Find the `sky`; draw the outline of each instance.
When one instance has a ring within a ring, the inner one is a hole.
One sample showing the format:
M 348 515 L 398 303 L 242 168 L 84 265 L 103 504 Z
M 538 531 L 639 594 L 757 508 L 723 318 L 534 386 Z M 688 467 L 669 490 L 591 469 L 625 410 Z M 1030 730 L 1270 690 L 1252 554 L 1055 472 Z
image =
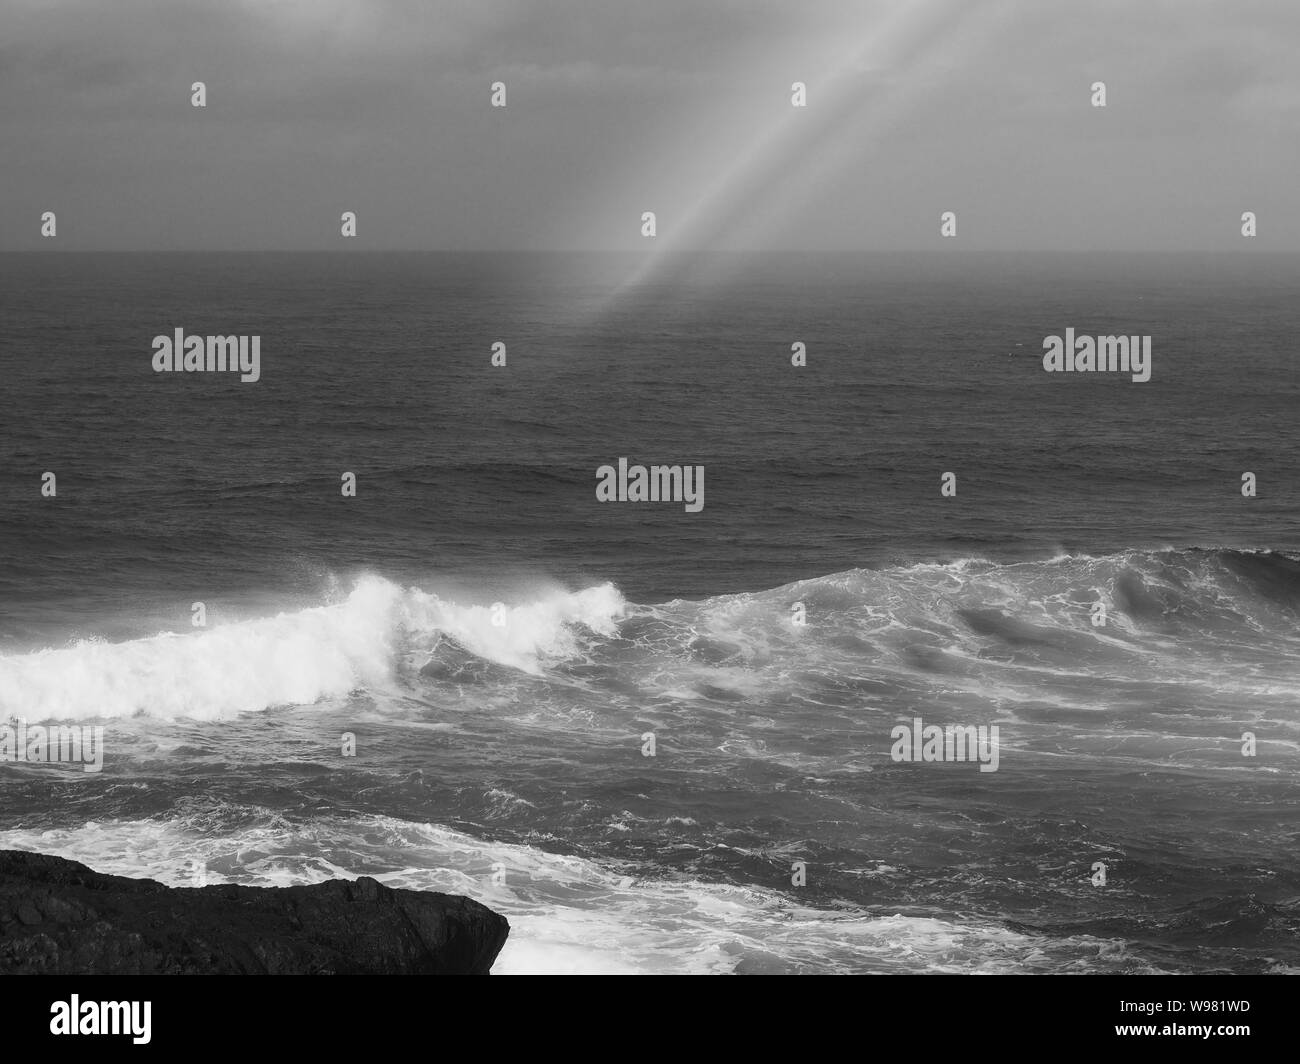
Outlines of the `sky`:
M 1255 250 L 1300 251 L 1300 3 L 1274 0 L 463 0 L 0 0 L 0 250 L 484 249 L 643 249 L 642 212 L 656 213 L 655 249 L 764 249 Z M 957 237 L 940 237 L 941 212 L 957 213 Z M 1256 212 L 1259 236 L 1241 237 L 1241 213 Z M 340 236 L 341 212 L 357 213 L 357 237 Z M 41 238 L 41 212 L 56 212 L 57 237 Z M 206 83 L 207 108 L 191 107 L 192 82 Z M 792 82 L 807 84 L 807 107 L 791 106 Z M 491 107 L 491 84 L 506 83 L 507 107 Z M 1106 108 L 1091 106 L 1093 82 L 1106 83 Z

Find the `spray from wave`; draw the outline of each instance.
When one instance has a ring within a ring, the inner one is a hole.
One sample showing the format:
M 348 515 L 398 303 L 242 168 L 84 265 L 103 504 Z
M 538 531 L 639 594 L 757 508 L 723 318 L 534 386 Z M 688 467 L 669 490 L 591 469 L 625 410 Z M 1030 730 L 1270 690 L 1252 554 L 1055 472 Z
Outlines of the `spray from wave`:
M 572 652 L 577 628 L 610 635 L 626 603 L 610 584 L 574 593 L 558 591 L 541 600 L 507 607 L 456 604 L 418 590 L 405 590 L 381 577 L 363 577 L 344 602 L 183 634 L 168 633 L 123 643 L 82 641 L 70 646 L 0 659 L 0 715 L 23 715 L 32 720 L 149 715 L 163 718 L 220 719 L 244 712 L 345 696 L 356 689 L 391 684 L 401 658 L 435 647 L 440 638 L 451 638 L 477 656 L 523 672 L 539 674 L 546 660 Z
M 816 673 L 888 672 L 894 677 L 945 676 L 991 689 L 1000 682 L 994 671 L 1108 677 L 1197 673 L 1218 677 L 1237 646 L 1265 659 L 1252 675 L 1270 690 L 1294 683 L 1293 654 L 1300 608 L 1300 560 L 1270 551 L 1132 551 L 1103 557 L 1071 556 L 1008 565 L 979 560 L 842 572 L 771 589 L 642 607 L 628 603 L 611 583 L 572 592 L 558 589 L 516 604 L 462 604 L 374 576 L 362 577 L 344 602 L 183 634 L 166 634 L 122 643 L 88 642 L 0 659 L 0 713 L 35 720 L 136 715 L 211 720 L 282 705 L 300 705 L 405 681 L 422 668 L 432 680 L 482 681 L 489 672 L 539 677 L 594 661 L 612 671 L 645 673 L 668 695 L 744 697 L 746 691 Z M 807 613 L 806 627 L 791 625 L 791 608 L 797 601 Z

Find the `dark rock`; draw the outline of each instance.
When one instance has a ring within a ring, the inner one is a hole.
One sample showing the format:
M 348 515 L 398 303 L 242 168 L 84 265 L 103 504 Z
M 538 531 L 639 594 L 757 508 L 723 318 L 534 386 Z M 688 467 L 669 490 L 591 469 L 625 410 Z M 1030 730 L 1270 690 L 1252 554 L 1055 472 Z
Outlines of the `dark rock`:
M 153 881 L 100 874 L 79 863 L 36 853 L 0 850 L 0 974 L 487 974 L 510 930 L 506 919 L 467 897 L 386 887 L 370 877 L 279 889 L 223 885 L 176 889 Z

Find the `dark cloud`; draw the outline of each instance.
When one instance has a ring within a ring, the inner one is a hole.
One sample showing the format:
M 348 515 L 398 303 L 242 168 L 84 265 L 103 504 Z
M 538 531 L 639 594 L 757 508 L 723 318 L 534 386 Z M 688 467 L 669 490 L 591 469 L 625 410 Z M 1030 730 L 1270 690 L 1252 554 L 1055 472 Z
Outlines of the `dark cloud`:
M 39 212 L 60 212 L 59 247 L 337 247 L 340 211 L 359 212 L 358 247 L 638 247 L 641 210 L 659 213 L 664 246 L 924 247 L 933 245 L 940 209 L 960 209 L 962 239 L 991 246 L 1234 246 L 1232 217 L 1267 203 L 1258 246 L 1300 247 L 1300 223 L 1290 185 L 1300 157 L 1292 131 L 1300 106 L 1292 45 L 1300 31 L 1300 4 L 1251 0 L 1234 3 L 1025 0 L 876 0 L 872 2 L 701 0 L 399 2 L 395 0 L 41 0 L 0 0 L 1 249 L 40 247 Z M 794 79 L 809 84 L 810 108 L 792 115 L 788 88 Z M 511 105 L 503 112 L 487 107 L 490 82 L 507 81 Z M 1086 105 L 1090 82 L 1106 80 L 1110 104 L 1103 112 Z M 208 109 L 190 107 L 190 84 L 208 84 Z

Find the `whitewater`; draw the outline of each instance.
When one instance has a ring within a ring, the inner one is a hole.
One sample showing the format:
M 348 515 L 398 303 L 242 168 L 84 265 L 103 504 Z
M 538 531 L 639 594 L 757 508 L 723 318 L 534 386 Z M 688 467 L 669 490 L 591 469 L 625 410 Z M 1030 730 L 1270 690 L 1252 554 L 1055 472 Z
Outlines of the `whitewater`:
M 638 604 L 607 582 L 575 590 L 542 583 L 501 602 L 364 575 L 317 605 L 115 642 L 86 637 L 0 657 L 0 715 L 105 725 L 105 769 L 88 780 L 59 766 L 7 765 L 16 800 L 0 824 L 0 846 L 60 854 L 108 872 L 186 883 L 292 884 L 368 874 L 394 885 L 467 894 L 507 915 L 514 927 L 499 972 L 1282 971 L 1297 965 L 1296 948 L 1276 932 L 1297 914 L 1291 862 L 1278 869 L 1277 840 L 1296 810 L 1299 562 L 1288 553 L 1183 549 L 999 563 L 978 558 L 838 572 L 765 590 Z M 970 765 L 898 765 L 889 758 L 891 727 L 913 720 L 1000 727 L 1000 769 L 984 777 Z M 1097 861 L 1109 868 L 1109 894 L 1091 883 Z

